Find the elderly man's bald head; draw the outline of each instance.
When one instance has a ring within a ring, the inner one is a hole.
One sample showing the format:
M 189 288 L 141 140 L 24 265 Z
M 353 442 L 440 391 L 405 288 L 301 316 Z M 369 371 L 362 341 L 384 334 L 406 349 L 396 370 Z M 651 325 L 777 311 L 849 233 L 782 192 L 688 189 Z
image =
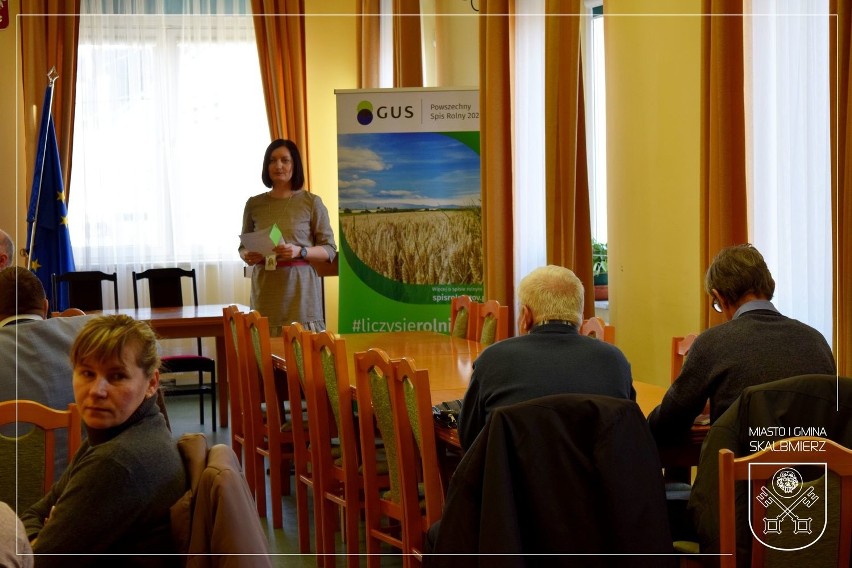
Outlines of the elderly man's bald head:
M 0 270 L 5 268 L 14 264 L 14 243 L 9 235 L 0 228 Z

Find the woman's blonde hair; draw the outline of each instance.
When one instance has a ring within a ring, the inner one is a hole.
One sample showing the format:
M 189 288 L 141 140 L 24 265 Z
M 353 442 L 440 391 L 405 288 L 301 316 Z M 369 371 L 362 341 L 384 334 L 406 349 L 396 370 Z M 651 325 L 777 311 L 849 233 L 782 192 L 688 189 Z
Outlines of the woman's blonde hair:
M 73 366 L 88 360 L 102 362 L 121 357 L 126 346 L 131 345 L 137 346 L 136 363 L 145 373 L 146 377 L 151 377 L 161 364 L 157 346 L 157 337 L 148 324 L 125 315 L 105 315 L 93 319 L 86 323 L 77 336 L 71 348 L 70 359 Z

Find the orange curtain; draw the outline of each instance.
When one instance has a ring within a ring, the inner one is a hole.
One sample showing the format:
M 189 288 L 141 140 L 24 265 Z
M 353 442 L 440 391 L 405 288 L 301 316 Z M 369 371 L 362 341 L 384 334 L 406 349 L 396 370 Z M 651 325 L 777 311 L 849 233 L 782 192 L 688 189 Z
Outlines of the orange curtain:
M 358 6 L 357 38 L 359 53 L 358 63 L 359 67 L 359 88 L 379 88 L 379 72 L 380 42 L 380 0 L 360 0 Z
M 702 28 L 701 172 L 701 253 L 702 267 L 705 271 L 718 251 L 726 246 L 748 242 L 747 215 L 745 127 L 742 0 L 704 0 Z M 724 317 L 713 310 L 708 299 L 701 312 L 701 325 L 705 328 L 721 323 Z M 703 291 L 703 272 L 699 288 Z
M 831 0 L 830 13 L 836 15 L 836 21 L 829 21 L 830 39 L 830 84 L 832 183 L 832 209 L 834 225 L 833 237 L 834 273 L 833 303 L 835 310 L 833 341 L 838 372 L 842 376 L 852 376 L 852 303 L 852 186 L 852 148 L 848 143 L 852 134 L 852 102 L 849 97 L 849 88 L 852 45 L 852 11 L 848 2 L 841 0 Z
M 592 264 L 591 229 L 584 116 L 584 106 L 580 38 L 581 17 L 561 14 L 581 14 L 582 0 L 546 0 L 545 53 L 545 103 L 546 225 L 548 229 L 547 256 L 548 263 L 564 266 L 573 270 L 584 284 L 585 290 L 584 318 L 594 316 L 594 292 Z
M 423 87 L 422 55 L 420 23 L 420 6 L 419 0 L 393 0 L 394 84 L 395 88 L 412 87 Z
M 271 139 L 286 138 L 294 141 L 300 150 L 305 168 L 306 184 L 310 189 L 308 170 L 309 158 L 308 146 L 304 6 L 304 0 L 252 0 L 253 17 Z
M 38 132 L 44 94 L 48 83 L 47 74 L 52 67 L 56 68 L 58 78 L 54 86 L 54 96 L 52 109 L 66 193 L 66 203 L 70 194 L 71 164 L 74 119 L 79 28 L 80 0 L 69 2 L 58 0 L 29 0 L 21 3 L 21 37 L 23 95 L 25 112 L 24 121 L 26 144 L 26 158 L 28 179 L 32 181 L 34 165 L 36 160 Z
M 483 253 L 485 261 L 485 296 L 510 307 L 510 321 L 514 320 L 513 257 L 513 220 L 512 123 L 511 56 L 512 50 L 511 39 L 513 31 L 510 0 L 490 0 L 481 4 L 479 33 L 480 47 L 480 97 L 481 119 L 480 123 Z

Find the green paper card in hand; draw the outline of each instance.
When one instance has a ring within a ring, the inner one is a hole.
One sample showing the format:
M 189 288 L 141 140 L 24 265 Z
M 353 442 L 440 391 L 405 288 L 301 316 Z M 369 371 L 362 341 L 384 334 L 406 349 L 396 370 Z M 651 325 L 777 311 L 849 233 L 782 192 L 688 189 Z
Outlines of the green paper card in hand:
M 269 234 L 270 238 L 273 242 L 273 246 L 276 246 L 282 243 L 283 235 L 276 222 L 272 227 Z

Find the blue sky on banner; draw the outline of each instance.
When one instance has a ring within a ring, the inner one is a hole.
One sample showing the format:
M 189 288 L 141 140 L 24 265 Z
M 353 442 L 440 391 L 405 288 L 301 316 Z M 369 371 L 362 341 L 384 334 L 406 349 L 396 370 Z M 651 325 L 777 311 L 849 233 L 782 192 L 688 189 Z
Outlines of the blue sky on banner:
M 63 179 L 56 136 L 50 108 L 52 87 L 48 86 L 43 103 L 30 203 L 27 216 L 28 227 L 27 238 L 27 249 L 30 253 L 30 268 L 41 280 L 48 298 L 51 299 L 51 273 L 61 274 L 75 270 L 68 228 L 68 222 Z M 61 305 L 67 303 L 67 291 L 63 291 Z M 56 310 L 57 306 L 50 305 L 50 310 Z M 33 233 L 34 222 L 37 227 Z
M 480 159 L 478 154 L 457 140 L 440 133 L 428 132 L 338 134 L 339 209 L 373 209 L 380 206 L 404 209 L 435 208 L 467 208 L 481 204 L 480 175 Z

